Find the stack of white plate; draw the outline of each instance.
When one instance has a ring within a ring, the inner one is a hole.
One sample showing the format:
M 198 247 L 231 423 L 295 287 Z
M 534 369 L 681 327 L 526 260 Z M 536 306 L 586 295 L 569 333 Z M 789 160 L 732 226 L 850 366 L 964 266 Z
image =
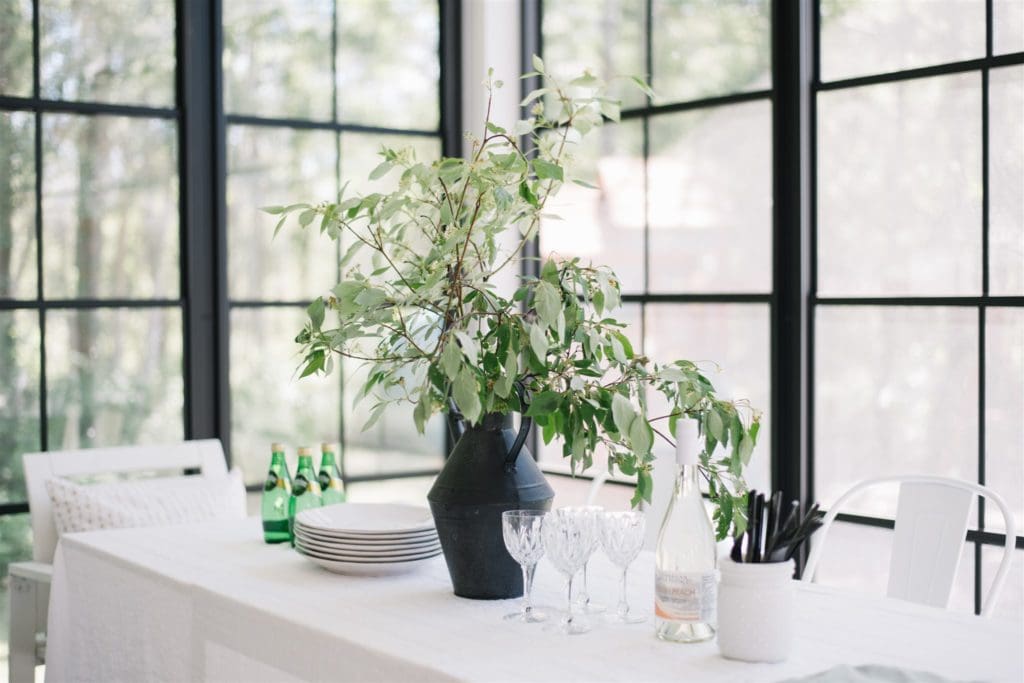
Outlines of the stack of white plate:
M 366 503 L 344 503 L 300 512 L 295 519 L 294 532 L 296 549 L 315 563 L 331 571 L 346 574 L 375 575 L 399 573 L 413 569 L 441 553 L 441 547 L 430 511 L 425 507 L 400 504 Z

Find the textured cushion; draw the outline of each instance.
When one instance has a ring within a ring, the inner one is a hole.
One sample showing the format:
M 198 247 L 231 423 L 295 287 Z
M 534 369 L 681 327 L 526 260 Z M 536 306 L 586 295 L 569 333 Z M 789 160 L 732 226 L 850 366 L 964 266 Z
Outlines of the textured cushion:
M 225 519 L 240 519 L 245 517 L 245 490 L 240 471 L 234 468 L 226 475 L 213 477 L 199 476 L 168 477 L 156 479 L 85 485 L 61 478 L 48 479 L 44 484 L 51 500 L 54 519 L 58 534 L 91 530 L 164 525 Z

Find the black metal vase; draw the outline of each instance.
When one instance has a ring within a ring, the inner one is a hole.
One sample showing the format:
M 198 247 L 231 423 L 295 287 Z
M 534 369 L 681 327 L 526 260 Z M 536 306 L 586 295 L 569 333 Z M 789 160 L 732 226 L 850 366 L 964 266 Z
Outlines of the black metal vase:
M 517 597 L 523 594 L 523 581 L 520 567 L 507 552 L 503 542 L 501 512 L 515 509 L 549 510 L 555 494 L 528 449 L 523 447 L 532 421 L 524 416 L 518 435 L 512 428 L 511 416 L 494 413 L 485 416 L 479 425 L 465 429 L 427 496 L 447 563 L 455 595 L 475 599 L 499 599 Z

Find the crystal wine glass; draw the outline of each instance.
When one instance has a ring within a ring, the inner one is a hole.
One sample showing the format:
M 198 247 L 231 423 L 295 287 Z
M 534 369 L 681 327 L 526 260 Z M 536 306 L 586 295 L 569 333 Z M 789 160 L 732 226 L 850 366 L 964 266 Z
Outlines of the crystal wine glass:
M 646 622 L 646 617 L 631 614 L 627 599 L 627 573 L 629 566 L 639 553 L 643 546 L 645 534 L 645 514 L 637 511 L 605 512 L 601 520 L 601 543 L 606 554 L 613 563 L 621 569 L 621 594 L 615 615 L 610 617 L 610 621 L 629 624 Z
M 592 540 L 583 564 L 582 585 L 578 591 L 575 600 L 581 612 L 592 614 L 606 612 L 605 606 L 592 602 L 588 591 L 588 572 L 589 560 L 600 544 L 600 517 L 604 510 L 601 506 L 587 505 L 589 506 L 571 506 L 562 508 L 587 517 L 593 528 Z
M 539 510 L 511 510 L 502 513 L 502 527 L 504 543 L 509 553 L 522 567 L 524 588 L 523 607 L 521 611 L 505 615 L 504 619 L 530 623 L 542 622 L 547 618 L 545 614 L 533 609 L 531 598 L 533 581 L 536 565 L 545 552 L 541 531 L 546 512 Z
M 561 622 L 562 632 L 572 635 L 589 632 L 590 627 L 584 618 L 575 616 L 573 609 L 572 590 L 573 577 L 581 569 L 591 550 L 595 529 L 591 516 L 572 509 L 560 509 L 546 514 L 542 528 L 542 534 L 545 550 L 550 560 L 566 579 L 567 585 L 567 601 L 566 612 Z

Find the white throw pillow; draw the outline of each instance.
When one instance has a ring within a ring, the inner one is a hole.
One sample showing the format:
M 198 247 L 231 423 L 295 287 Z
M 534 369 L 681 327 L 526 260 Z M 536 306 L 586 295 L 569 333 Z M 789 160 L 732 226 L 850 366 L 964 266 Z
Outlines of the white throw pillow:
M 79 484 L 64 478 L 55 478 L 45 481 L 45 487 L 51 500 L 54 519 L 58 534 L 93 530 L 164 525 L 227 519 L 243 519 L 246 515 L 245 487 L 239 469 L 233 469 L 224 476 L 186 476 L 86 485 Z

